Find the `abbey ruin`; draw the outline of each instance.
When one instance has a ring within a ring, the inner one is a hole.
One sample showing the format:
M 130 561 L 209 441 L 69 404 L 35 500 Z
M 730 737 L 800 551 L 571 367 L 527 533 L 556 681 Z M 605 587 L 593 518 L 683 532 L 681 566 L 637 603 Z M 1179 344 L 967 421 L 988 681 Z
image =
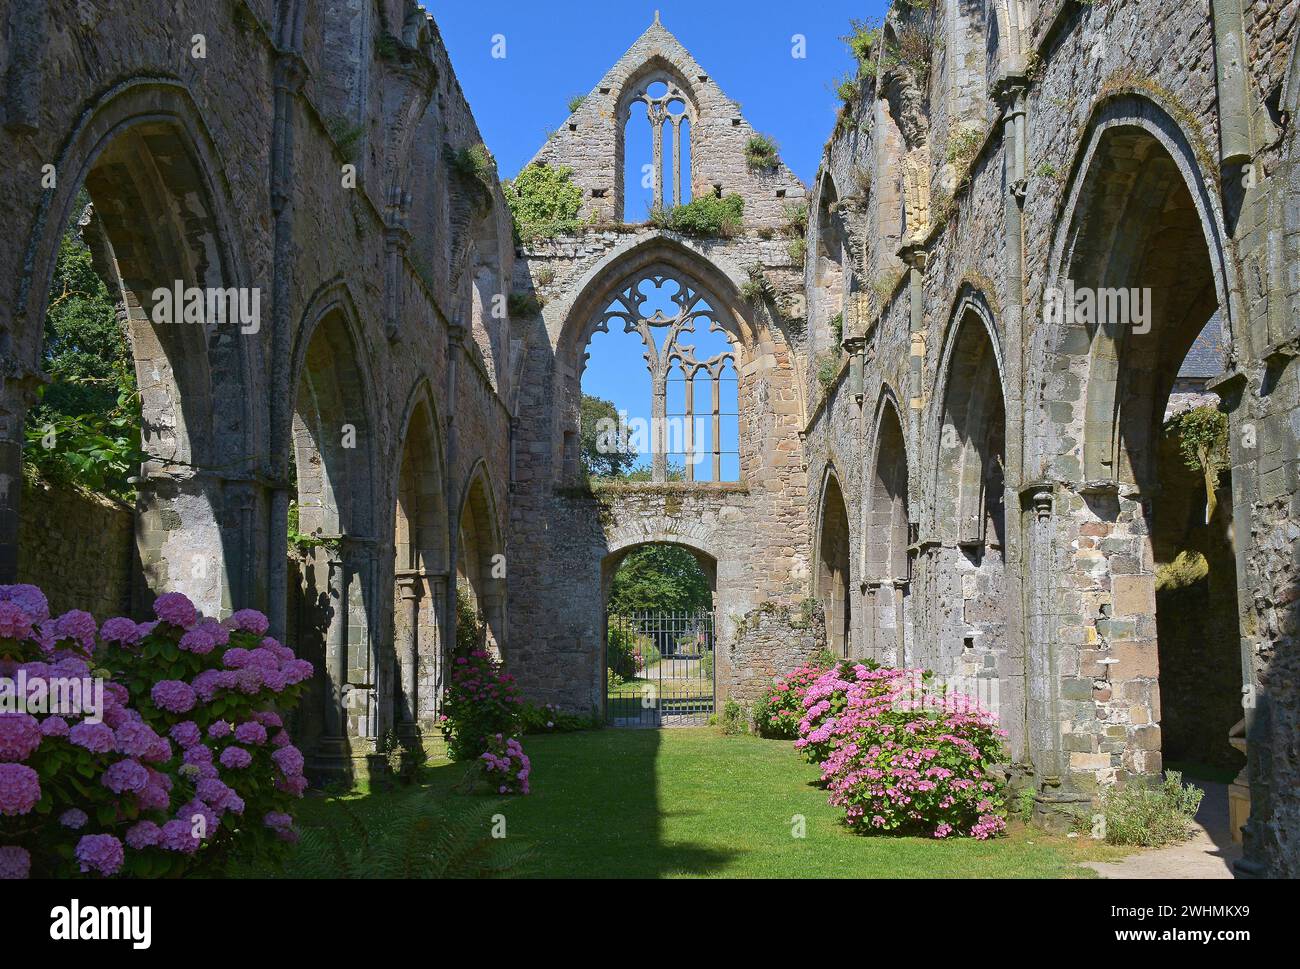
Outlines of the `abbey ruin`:
M 506 198 L 433 18 L 411 0 L 1 0 L 0 207 L 0 578 L 96 596 L 107 612 L 177 589 L 214 614 L 254 606 L 322 672 L 300 733 L 321 771 L 364 762 L 388 733 L 431 735 L 462 589 L 529 698 L 584 713 L 605 703 L 606 598 L 612 573 L 631 550 L 656 542 L 688 548 L 703 565 L 715 592 L 718 697 L 745 701 L 818 650 L 926 669 L 994 692 L 1008 736 L 1012 784 L 1032 789 L 1043 822 L 1089 813 L 1105 786 L 1158 777 L 1165 760 L 1232 743 L 1248 757 L 1232 793 L 1244 837 L 1243 875 L 1300 875 L 1300 141 L 1300 25 L 1294 0 L 950 0 L 897 4 L 867 50 L 811 186 L 775 159 L 746 157 L 755 130 L 658 15 L 539 150 L 533 164 L 568 169 L 582 197 L 579 227 L 558 235 L 516 239 Z M 133 509 L 76 505 L 23 479 L 24 420 L 43 383 L 43 328 L 60 238 L 73 224 L 120 303 L 143 405 L 144 461 Z M 728 351 L 698 360 L 681 341 L 656 364 L 735 380 L 738 476 L 726 481 L 715 431 L 713 473 L 679 479 L 658 456 L 649 482 L 590 483 L 578 457 L 581 387 L 592 335 L 613 330 L 692 332 L 723 333 Z M 623 191 L 627 120 L 634 112 L 651 118 L 657 206 L 740 196 L 743 224 L 714 235 L 637 219 Z M 1193 390 L 1227 415 L 1230 459 L 1217 480 L 1188 469 L 1161 431 L 1195 359 L 1214 363 Z M 643 314 L 639 293 L 673 280 L 678 316 Z M 1188 592 L 1169 577 L 1189 549 L 1204 566 Z

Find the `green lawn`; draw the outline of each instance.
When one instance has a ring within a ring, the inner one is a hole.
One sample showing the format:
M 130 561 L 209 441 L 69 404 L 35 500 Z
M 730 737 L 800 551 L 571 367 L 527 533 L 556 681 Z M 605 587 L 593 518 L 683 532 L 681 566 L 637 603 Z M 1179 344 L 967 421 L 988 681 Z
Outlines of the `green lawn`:
M 501 802 L 509 839 L 520 839 L 532 848 L 531 874 L 565 877 L 1092 877 L 1091 871 L 1075 867 L 1084 858 L 1113 858 L 1125 853 L 1084 840 L 1056 838 L 1018 827 L 1008 837 L 992 842 L 950 841 L 855 835 L 840 822 L 840 812 L 826 804 L 825 793 L 812 785 L 817 771 L 802 761 L 788 742 L 724 736 L 714 728 L 657 730 L 608 730 L 525 738 L 524 745 L 533 762 L 533 794 Z M 466 764 L 434 763 L 421 779 L 422 790 L 358 795 L 354 802 L 361 811 L 380 797 L 474 797 L 451 789 L 463 786 Z M 329 824 L 337 806 L 319 796 L 303 804 L 302 822 L 307 825 Z M 806 818 L 806 837 L 793 837 L 794 815 Z

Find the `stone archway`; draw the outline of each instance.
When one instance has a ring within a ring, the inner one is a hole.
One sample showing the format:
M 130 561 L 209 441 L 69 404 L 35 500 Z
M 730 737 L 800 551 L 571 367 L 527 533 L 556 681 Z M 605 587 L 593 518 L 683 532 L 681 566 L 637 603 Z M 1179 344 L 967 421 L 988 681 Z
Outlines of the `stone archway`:
M 879 404 L 874 424 L 875 438 L 869 450 L 864 506 L 866 563 L 864 581 L 868 655 L 883 662 L 906 665 L 910 659 L 909 608 L 911 572 L 908 459 L 902 421 L 893 397 L 886 393 Z
M 1029 561 L 1044 562 L 1046 544 L 1076 550 L 1065 570 L 1031 589 L 1030 614 L 1042 616 L 1051 608 L 1044 599 L 1067 589 L 1078 614 L 1054 630 L 1031 620 L 1028 662 L 1031 747 L 1040 777 L 1065 781 L 1059 800 L 1088 802 L 1097 786 L 1162 771 L 1161 712 L 1180 700 L 1174 691 L 1162 691 L 1156 587 L 1166 543 L 1154 539 L 1169 523 L 1175 505 L 1162 486 L 1161 451 L 1166 403 L 1187 352 L 1216 311 L 1223 320 L 1227 359 L 1231 359 L 1235 285 L 1216 192 L 1208 185 L 1189 138 L 1160 106 L 1139 97 L 1122 96 L 1099 106 L 1075 171 L 1054 249 L 1054 273 L 1044 297 L 1044 325 L 1037 336 L 1043 386 L 1027 467 L 1041 467 L 1044 480 L 1063 483 L 1055 495 L 1045 483 L 1034 492 L 1038 521 Z M 1062 747 L 1063 692 L 1092 707 L 1087 730 L 1074 729 L 1067 752 Z M 1056 667 L 1049 636 L 1080 642 L 1079 663 Z M 1217 659 L 1240 669 L 1240 642 L 1233 636 Z M 1227 713 L 1221 726 L 1224 742 L 1237 717 Z
M 461 492 L 461 503 L 457 521 L 457 538 L 455 563 L 457 595 L 465 594 L 481 626 L 481 644 L 498 655 L 504 656 L 508 653 L 506 637 L 506 580 L 504 550 L 499 523 L 496 500 L 486 466 L 481 460 L 472 470 L 468 482 Z
M 316 697 L 304 705 L 311 735 L 318 737 L 319 770 L 330 773 L 349 772 L 352 760 L 372 754 L 390 723 L 393 670 L 378 655 L 378 547 L 373 502 L 376 449 L 370 403 L 374 399 L 372 385 L 359 356 L 351 301 L 344 287 L 334 287 L 322 294 L 307 317 L 294 358 L 295 394 L 292 421 L 293 462 L 296 475 L 296 528 L 292 526 L 290 601 L 297 599 L 298 609 L 290 608 L 290 627 L 303 654 L 317 664 Z M 313 720 L 310 710 L 319 710 L 319 720 Z
M 844 496 L 837 476 L 832 469 L 828 469 L 824 480 L 815 547 L 816 560 L 815 571 L 817 596 L 821 600 L 825 614 L 827 647 L 836 655 L 846 657 L 852 655 L 852 598 L 850 590 L 850 546 L 849 519 Z
M 141 469 L 136 506 L 136 545 L 144 587 L 136 590 L 137 609 L 155 592 L 183 591 L 213 616 L 243 604 L 264 604 L 264 561 L 255 530 L 261 491 L 256 484 L 256 354 L 250 351 L 261 325 L 261 292 L 246 286 L 247 276 L 234 241 L 220 157 L 184 87 L 163 80 L 133 80 L 112 89 L 71 135 L 56 161 L 57 185 L 45 196 L 28 249 L 28 270 L 18 279 L 13 333 L 8 339 L 38 371 L 48 293 L 63 233 L 78 220 L 98 275 L 119 294 L 141 399 L 143 447 L 148 456 Z M 13 481 L 20 481 L 22 423 L 35 385 L 16 387 L 6 380 L 4 461 Z M 7 512 L 0 514 L 0 570 L 13 570 L 19 488 L 9 488 Z M 92 204 L 84 213 L 73 211 L 83 186 Z
M 395 722 L 400 733 L 409 738 L 434 730 L 444 686 L 446 641 L 445 633 L 448 579 L 448 511 L 444 490 L 446 481 L 440 425 L 429 385 L 421 382 L 408 407 L 399 460 L 394 532 L 394 564 L 395 594 L 393 658 L 398 671 Z

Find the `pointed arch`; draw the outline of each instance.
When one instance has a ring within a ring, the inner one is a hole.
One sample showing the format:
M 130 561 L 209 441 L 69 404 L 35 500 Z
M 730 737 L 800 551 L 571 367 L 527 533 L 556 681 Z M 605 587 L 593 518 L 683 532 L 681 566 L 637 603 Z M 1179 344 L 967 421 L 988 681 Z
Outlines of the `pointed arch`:
M 851 656 L 852 598 L 850 578 L 851 547 L 850 522 L 845 496 L 833 462 L 828 462 L 823 477 L 813 550 L 814 562 L 813 573 L 817 582 L 816 594 L 823 604 L 827 633 L 827 645 L 836 656 Z
M 252 352 L 260 326 L 260 291 L 250 287 L 222 157 L 185 85 L 168 79 L 136 77 L 116 85 L 85 111 L 53 160 L 58 182 L 41 197 L 12 302 L 14 316 L 0 343 L 36 373 L 41 367 L 44 318 L 62 235 L 72 221 L 79 191 L 84 187 L 92 202 L 83 229 L 99 274 L 120 294 L 142 402 L 142 444 L 147 453 L 137 504 L 137 546 L 148 591 L 183 590 L 210 615 L 256 599 L 261 559 L 256 538 L 240 519 L 248 497 L 243 485 L 257 473 L 262 424 L 258 354 Z M 19 399 L 4 406 L 21 421 L 28 401 Z M 6 514 L 5 530 L 17 532 L 17 518 Z M 178 288 L 185 298 L 175 306 Z
M 455 565 L 458 589 L 464 587 L 481 619 L 486 646 L 499 654 L 506 652 L 506 581 L 504 575 L 504 547 L 496 497 L 486 460 L 480 458 L 472 468 L 460 493 L 460 503 L 457 513 L 457 552 Z

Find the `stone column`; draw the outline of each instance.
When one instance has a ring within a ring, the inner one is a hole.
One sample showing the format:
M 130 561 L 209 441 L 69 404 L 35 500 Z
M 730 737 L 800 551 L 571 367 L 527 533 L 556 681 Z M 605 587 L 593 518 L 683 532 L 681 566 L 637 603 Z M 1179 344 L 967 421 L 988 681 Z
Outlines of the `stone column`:
M 417 573 L 407 573 L 398 577 L 397 584 L 401 604 L 400 611 L 401 622 L 398 626 L 395 647 L 400 673 L 400 694 L 397 722 L 398 732 L 404 737 L 413 738 L 419 735 L 418 712 L 418 682 L 420 638 L 419 633 L 419 608 L 423 582 Z

